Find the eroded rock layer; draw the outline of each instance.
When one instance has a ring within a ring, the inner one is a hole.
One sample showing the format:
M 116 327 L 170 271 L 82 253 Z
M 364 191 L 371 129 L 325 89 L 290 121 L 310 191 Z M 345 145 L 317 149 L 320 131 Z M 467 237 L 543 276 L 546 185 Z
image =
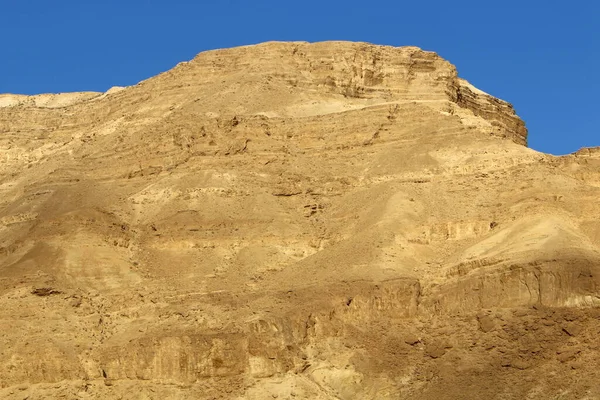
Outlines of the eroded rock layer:
M 190 398 L 256 399 L 275 398 L 346 399 L 402 398 L 419 399 L 599 399 L 598 368 L 600 321 L 600 152 L 590 148 L 566 157 L 554 157 L 526 148 L 526 128 L 509 104 L 484 93 L 458 77 L 455 68 L 435 54 L 415 48 L 392 48 L 359 43 L 274 43 L 202 53 L 193 60 L 135 86 L 100 94 L 0 98 L 0 159 L 0 398 Z

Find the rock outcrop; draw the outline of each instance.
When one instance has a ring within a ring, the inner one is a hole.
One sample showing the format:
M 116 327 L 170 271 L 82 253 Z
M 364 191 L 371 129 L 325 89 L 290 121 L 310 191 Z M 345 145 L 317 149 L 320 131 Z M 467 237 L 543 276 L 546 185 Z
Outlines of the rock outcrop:
M 0 303 L 0 398 L 206 398 L 417 399 L 598 398 L 597 337 L 600 332 L 600 162 L 597 149 L 585 149 L 570 156 L 554 157 L 526 148 L 527 129 L 509 104 L 482 92 L 457 76 L 455 67 L 435 54 L 412 47 L 396 48 L 357 43 L 274 43 L 208 52 L 140 84 L 102 94 L 78 94 L 0 101 Z

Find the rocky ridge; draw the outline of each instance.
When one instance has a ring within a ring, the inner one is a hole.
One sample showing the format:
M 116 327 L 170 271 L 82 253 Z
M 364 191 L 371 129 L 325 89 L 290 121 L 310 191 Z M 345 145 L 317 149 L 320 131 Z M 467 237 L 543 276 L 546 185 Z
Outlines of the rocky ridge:
M 458 77 L 455 67 L 435 54 L 412 47 L 397 48 L 345 42 L 303 43 L 272 43 L 206 52 L 140 84 L 104 94 L 41 95 L 33 98 L 0 95 L 0 320 L 12 329 L 0 333 L 0 398 L 126 398 L 191 398 L 442 399 L 469 398 L 590 399 L 600 397 L 596 364 L 600 326 L 600 234 L 599 221 L 600 159 L 596 148 L 557 158 L 526 148 L 527 131 L 510 104 L 484 93 Z

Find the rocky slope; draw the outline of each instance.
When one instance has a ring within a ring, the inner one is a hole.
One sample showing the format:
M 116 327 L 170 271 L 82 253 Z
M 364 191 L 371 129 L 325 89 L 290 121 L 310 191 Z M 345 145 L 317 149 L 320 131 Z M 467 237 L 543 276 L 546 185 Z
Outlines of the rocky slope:
M 526 148 L 526 128 L 509 104 L 482 92 L 458 77 L 455 68 L 437 55 L 413 47 L 397 48 L 358 43 L 272 43 L 203 53 L 165 73 L 132 87 L 103 94 L 40 95 L 34 98 L 0 95 L 0 398 L 264 399 L 269 398 L 351 399 L 398 398 L 423 399 L 600 399 L 598 364 L 600 324 L 600 151 L 588 148 L 566 157 L 554 157 Z

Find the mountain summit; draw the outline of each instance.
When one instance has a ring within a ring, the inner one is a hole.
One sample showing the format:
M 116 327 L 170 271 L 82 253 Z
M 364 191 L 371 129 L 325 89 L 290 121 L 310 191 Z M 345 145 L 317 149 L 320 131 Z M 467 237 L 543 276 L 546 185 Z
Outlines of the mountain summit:
M 210 51 L 140 84 L 103 93 L 69 93 L 32 96 L 0 95 L 0 318 L 5 326 L 0 335 L 0 397 L 10 399 L 34 398 L 313 399 L 526 399 L 590 399 L 600 397 L 598 364 L 600 324 L 600 149 L 586 149 L 558 158 L 527 149 L 527 129 L 510 104 L 480 91 L 457 75 L 455 67 L 435 54 L 412 47 L 397 48 L 350 42 L 274 43 Z

